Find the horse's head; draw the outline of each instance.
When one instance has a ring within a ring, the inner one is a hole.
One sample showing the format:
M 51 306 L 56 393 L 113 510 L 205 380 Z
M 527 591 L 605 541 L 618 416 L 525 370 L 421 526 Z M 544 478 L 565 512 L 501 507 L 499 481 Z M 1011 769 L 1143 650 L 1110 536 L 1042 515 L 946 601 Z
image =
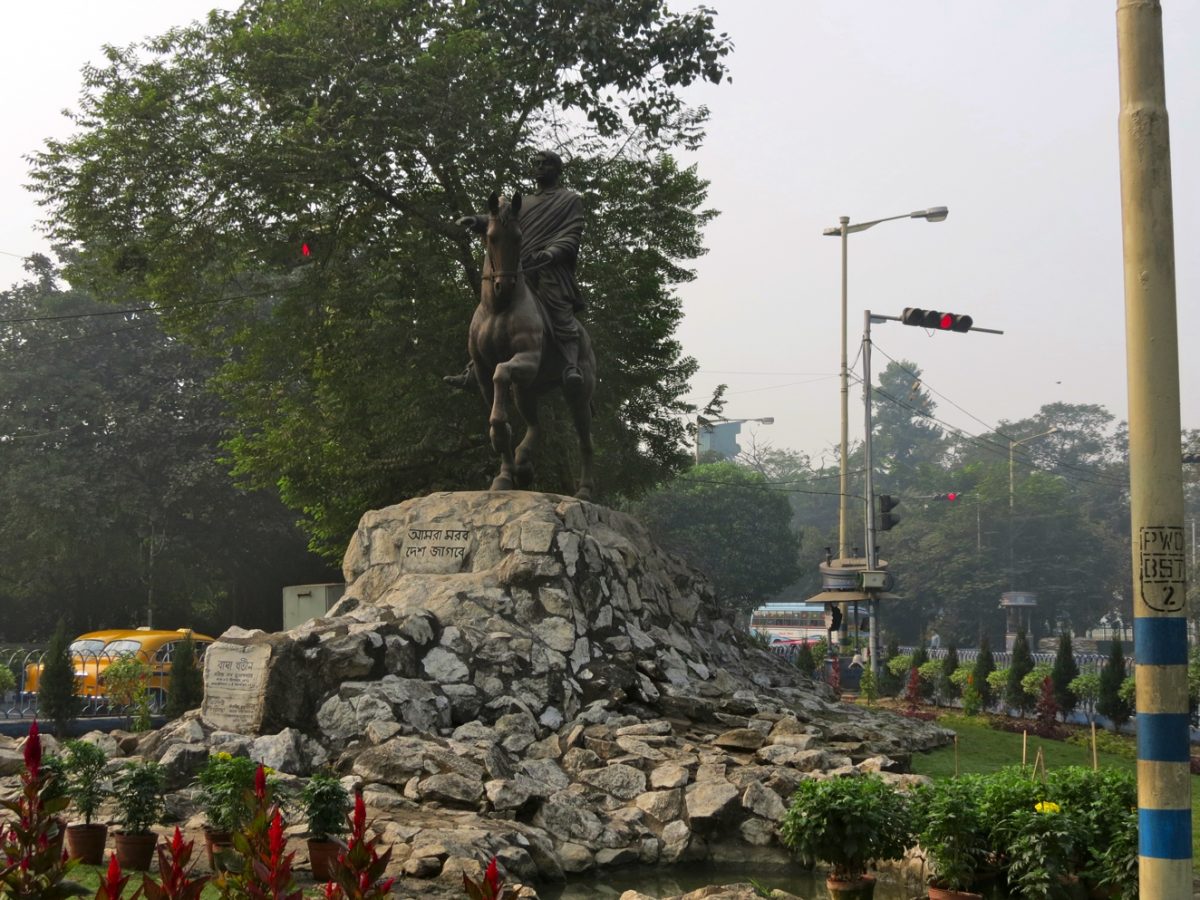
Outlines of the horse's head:
M 485 239 L 485 278 L 491 281 L 496 299 L 502 302 L 507 302 L 516 285 L 520 272 L 519 268 L 522 238 L 518 218 L 522 203 L 521 193 L 515 193 L 509 202 L 503 204 L 497 192 L 489 197 L 489 219 Z

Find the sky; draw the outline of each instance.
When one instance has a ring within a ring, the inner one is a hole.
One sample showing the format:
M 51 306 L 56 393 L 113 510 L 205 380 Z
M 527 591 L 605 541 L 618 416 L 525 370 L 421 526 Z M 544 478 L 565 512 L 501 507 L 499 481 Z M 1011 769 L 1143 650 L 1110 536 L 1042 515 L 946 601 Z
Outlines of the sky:
M 707 203 L 722 213 L 706 230 L 707 255 L 696 263 L 697 279 L 679 290 L 686 316 L 677 336 L 701 366 L 689 398 L 702 405 L 719 383 L 727 384 L 727 418 L 774 418 L 772 425 L 748 424 L 741 441 L 797 450 L 832 463 L 839 433 L 840 241 L 821 234 L 844 214 L 856 223 L 946 205 L 950 216 L 939 224 L 904 218 L 849 237 L 850 359 L 857 359 L 864 310 L 896 316 L 908 305 L 966 314 L 1005 335 L 936 333 L 891 322 L 873 326 L 876 373 L 892 358 L 915 362 L 936 402 L 938 418 L 973 435 L 1033 414 L 1046 403 L 1101 403 L 1119 419 L 1127 418 L 1117 116 L 1118 96 L 1115 3 L 1080 0 L 1015 3 L 996 0 L 708 0 L 733 42 L 732 84 L 689 88 L 688 99 L 711 109 L 708 137 L 701 151 L 685 156 L 711 184 Z M 125 44 L 237 3 L 200 0 L 48 0 L 40 4 L 11 4 L 0 39 L 0 63 L 8 89 L 0 147 L 0 285 L 21 279 L 21 256 L 48 249 L 36 226 L 40 213 L 28 191 L 25 155 L 71 128 L 60 112 L 76 101 L 83 64 L 100 60 L 103 43 Z M 1200 330 L 1199 279 L 1200 198 L 1200 0 L 1166 0 L 1164 14 L 1167 96 L 1171 125 L 1183 426 L 1200 428 L 1200 362 L 1188 351 Z M 851 397 L 851 439 L 862 437 L 862 394 L 855 384 Z

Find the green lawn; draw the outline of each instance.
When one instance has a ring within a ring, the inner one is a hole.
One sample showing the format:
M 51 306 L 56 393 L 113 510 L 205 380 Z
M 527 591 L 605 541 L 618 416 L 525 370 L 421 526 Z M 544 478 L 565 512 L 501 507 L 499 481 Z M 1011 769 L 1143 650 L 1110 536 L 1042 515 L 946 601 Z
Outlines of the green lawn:
M 957 716 L 946 716 L 938 720 L 940 724 L 955 731 L 958 736 L 957 749 L 959 773 L 989 773 L 1010 765 L 1020 765 L 1023 735 L 992 729 L 983 720 Z M 1076 765 L 1090 767 L 1092 762 L 1091 748 L 1029 735 L 1026 761 L 1031 765 L 1040 747 L 1048 768 Z M 951 746 L 931 752 L 913 755 L 912 771 L 937 779 L 952 777 L 955 773 L 955 747 Z M 1200 870 L 1200 818 L 1195 800 L 1200 788 L 1200 776 L 1192 776 L 1192 832 L 1194 869 Z M 1099 766 L 1136 771 L 1136 760 L 1125 756 L 1101 751 L 1098 755 Z M 1123 738 L 1131 744 L 1133 738 Z

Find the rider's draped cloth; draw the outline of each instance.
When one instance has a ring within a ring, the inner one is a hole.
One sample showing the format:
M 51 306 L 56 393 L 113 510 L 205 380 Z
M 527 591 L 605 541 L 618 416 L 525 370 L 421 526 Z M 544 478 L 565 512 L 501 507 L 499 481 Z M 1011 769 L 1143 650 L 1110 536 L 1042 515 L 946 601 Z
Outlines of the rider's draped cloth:
M 574 313 L 585 307 L 575 276 L 575 267 L 584 221 L 583 207 L 580 196 L 573 191 L 562 187 L 542 190 L 524 197 L 519 215 L 523 254 L 527 257 L 539 251 L 548 251 L 553 258 L 549 264 L 527 272 L 527 281 L 551 322 L 555 337 L 563 342 L 577 339 L 578 331 Z

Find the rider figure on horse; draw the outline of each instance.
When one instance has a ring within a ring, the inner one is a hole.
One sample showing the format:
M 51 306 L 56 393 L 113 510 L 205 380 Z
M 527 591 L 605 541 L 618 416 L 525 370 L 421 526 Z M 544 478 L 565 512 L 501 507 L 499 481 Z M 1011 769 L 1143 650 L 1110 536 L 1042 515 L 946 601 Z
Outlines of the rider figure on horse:
M 544 313 L 554 342 L 564 359 L 563 384 L 568 391 L 580 388 L 584 380 L 578 365 L 579 343 L 579 326 L 575 316 L 585 305 L 574 275 L 584 218 L 582 202 L 579 194 L 561 185 L 563 162 L 555 152 L 545 150 L 534 154 L 533 168 L 537 191 L 525 197 L 517 218 L 522 234 L 522 267 L 528 284 Z M 464 373 L 443 378 L 446 384 L 471 389 L 477 381 L 472 367 L 469 363 Z M 481 234 L 487 230 L 488 217 L 476 215 L 458 219 L 457 224 Z

